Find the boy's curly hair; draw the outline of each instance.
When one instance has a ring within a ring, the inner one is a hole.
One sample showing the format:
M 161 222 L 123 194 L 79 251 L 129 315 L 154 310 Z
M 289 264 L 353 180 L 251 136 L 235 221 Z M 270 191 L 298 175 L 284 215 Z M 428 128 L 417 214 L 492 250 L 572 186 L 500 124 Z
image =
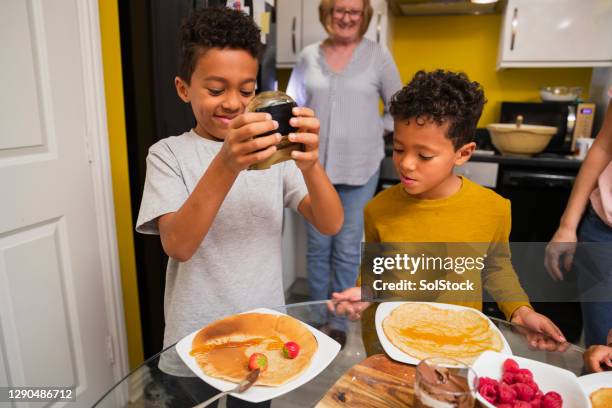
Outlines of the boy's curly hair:
M 257 60 L 260 56 L 262 46 L 260 39 L 260 30 L 249 16 L 240 11 L 224 7 L 211 7 L 193 10 L 181 26 L 180 33 L 180 50 L 179 75 L 185 82 L 189 83 L 196 66 L 198 59 L 203 53 L 212 48 L 245 50 Z
M 409 83 L 392 97 L 390 108 L 390 113 L 396 121 L 416 120 L 417 124 L 423 124 L 427 121 L 432 121 L 440 126 L 448 122 L 449 127 L 447 136 L 451 139 L 456 150 L 457 149 L 473 140 L 476 127 L 486 101 L 482 87 L 478 82 L 471 82 L 466 74 L 440 70 L 426 72 L 421 70 L 417 72 Z

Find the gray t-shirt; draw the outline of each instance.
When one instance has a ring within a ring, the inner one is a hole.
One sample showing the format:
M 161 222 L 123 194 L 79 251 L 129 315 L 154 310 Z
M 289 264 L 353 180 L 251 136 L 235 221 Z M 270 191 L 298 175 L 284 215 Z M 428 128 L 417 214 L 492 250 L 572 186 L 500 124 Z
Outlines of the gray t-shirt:
M 170 258 L 167 267 L 164 307 L 165 318 L 164 349 L 190 333 L 221 317 L 261 307 L 270 307 L 284 304 L 281 250 L 283 207 L 289 207 L 296 210 L 307 191 L 302 175 L 293 160 L 276 165 L 267 170 L 241 172 L 226 197 L 206 236 L 190 260 L 182 263 Z M 157 218 L 164 214 L 177 211 L 187 199 L 221 147 L 223 143 L 205 139 L 191 131 L 179 136 L 164 139 L 151 146 L 147 159 L 147 171 L 142 201 L 136 227 L 138 233 L 159 234 Z M 164 353 L 159 368 L 170 374 L 180 376 L 194 376 L 182 362 L 176 353 Z

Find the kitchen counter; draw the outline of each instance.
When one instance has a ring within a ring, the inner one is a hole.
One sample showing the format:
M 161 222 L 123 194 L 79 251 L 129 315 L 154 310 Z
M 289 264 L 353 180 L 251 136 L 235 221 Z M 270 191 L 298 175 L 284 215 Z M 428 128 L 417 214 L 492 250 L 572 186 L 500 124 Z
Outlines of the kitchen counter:
M 559 155 L 540 155 L 531 157 L 513 156 L 505 156 L 497 154 L 493 154 L 476 151 L 472 156 L 470 161 L 475 162 L 484 162 L 525 167 L 550 168 L 573 170 L 579 169 L 583 161 L 571 157 Z
M 549 168 L 573 170 L 579 169 L 583 161 L 569 156 L 550 154 L 537 155 L 532 157 L 524 156 L 506 156 L 484 150 L 476 150 L 469 161 L 474 162 L 484 162 L 525 167 Z M 393 148 L 391 143 L 385 145 L 385 156 L 391 158 L 393 153 Z

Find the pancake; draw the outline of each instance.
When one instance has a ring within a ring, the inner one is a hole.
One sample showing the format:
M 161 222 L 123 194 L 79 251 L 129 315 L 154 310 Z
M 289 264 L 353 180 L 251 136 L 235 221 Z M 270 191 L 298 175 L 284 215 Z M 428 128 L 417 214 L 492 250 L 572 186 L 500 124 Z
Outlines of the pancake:
M 503 343 L 501 337 L 497 331 L 490 327 L 489 320 L 472 310 L 457 310 L 443 309 L 423 303 L 406 303 L 396 308 L 384 319 L 382 324 L 384 332 L 389 341 L 405 353 L 419 360 L 434 356 L 444 358 L 450 358 L 459 360 L 470 365 L 484 350 L 502 351 Z
M 257 385 L 278 386 L 298 376 L 309 366 L 312 358 L 318 347 L 318 343 L 312 333 L 299 321 L 289 316 L 257 313 L 248 313 L 231 316 L 214 322 L 199 331 L 193 340 L 191 353 L 204 373 L 210 376 L 238 383 L 245 379 L 249 372 L 248 365 L 248 359 L 254 352 L 265 354 L 268 360 L 268 368 L 260 374 L 257 380 Z M 294 359 L 289 359 L 284 357 L 282 352 L 283 344 L 289 341 L 295 341 L 300 347 L 299 355 Z
M 601 388 L 590 395 L 590 399 L 592 408 L 608 408 L 612 407 L 612 388 Z

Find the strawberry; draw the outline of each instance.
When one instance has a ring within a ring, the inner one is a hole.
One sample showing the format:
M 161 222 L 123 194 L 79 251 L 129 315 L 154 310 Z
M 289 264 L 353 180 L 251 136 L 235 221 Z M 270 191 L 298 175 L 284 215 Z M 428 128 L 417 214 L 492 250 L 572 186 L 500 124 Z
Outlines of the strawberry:
M 298 356 L 300 348 L 298 344 L 295 342 L 291 341 L 286 343 L 285 342 L 283 349 L 283 354 L 285 358 L 292 359 L 296 358 Z
M 259 368 L 261 372 L 265 371 L 267 369 L 268 363 L 267 357 L 263 354 L 259 353 L 254 353 L 250 356 L 249 361 L 249 365 L 248 363 L 249 370 L 254 370 Z

